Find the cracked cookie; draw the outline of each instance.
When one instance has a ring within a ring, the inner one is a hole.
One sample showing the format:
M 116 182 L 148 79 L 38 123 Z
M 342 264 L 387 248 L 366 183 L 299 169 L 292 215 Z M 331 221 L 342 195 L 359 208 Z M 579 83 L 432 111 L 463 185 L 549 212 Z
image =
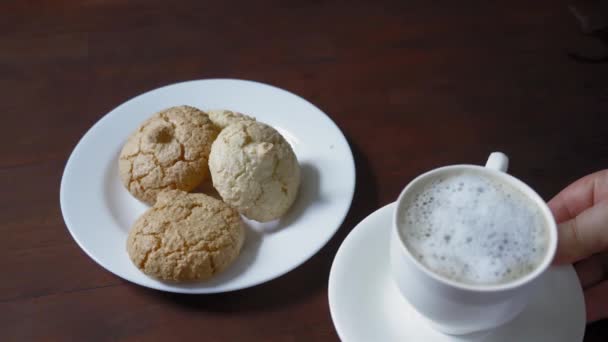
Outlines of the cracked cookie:
M 281 217 L 293 203 L 296 197 L 300 181 L 300 168 L 296 157 L 290 145 L 277 130 L 267 125 L 254 121 L 242 121 L 230 125 L 222 130 L 212 145 L 209 161 L 209 166 L 213 184 L 223 200 L 247 217 L 262 222 L 267 222 Z
M 163 280 L 181 282 L 207 279 L 223 271 L 234 261 L 240 252 L 245 236 L 242 220 L 237 211 L 226 204 L 203 194 L 190 194 L 177 190 L 167 190 L 159 194 L 156 203 L 135 222 L 127 238 L 127 251 L 133 263 L 146 274 Z
M 207 112 L 211 121 L 218 127 L 222 129 L 233 123 L 241 121 L 255 121 L 255 118 L 246 115 L 241 113 L 228 110 L 208 110 Z
M 176 189 L 188 191 L 193 189 L 209 176 L 207 164 L 211 145 L 218 133 L 218 129 L 209 119 L 207 114 L 193 107 L 187 106 L 178 106 L 166 109 L 155 114 L 144 122 L 128 139 L 119 155 L 119 171 L 122 182 L 132 195 L 149 204 L 154 204 L 157 194 L 161 191 L 167 189 Z

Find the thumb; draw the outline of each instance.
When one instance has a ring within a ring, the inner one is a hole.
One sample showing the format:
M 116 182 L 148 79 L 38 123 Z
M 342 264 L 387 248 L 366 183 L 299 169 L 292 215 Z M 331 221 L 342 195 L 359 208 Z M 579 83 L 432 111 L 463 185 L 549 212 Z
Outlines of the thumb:
M 590 256 L 596 253 L 608 250 L 608 200 L 604 200 L 585 210 L 575 217 L 558 225 L 558 245 L 554 262 L 558 264 L 565 263 L 573 263 Z

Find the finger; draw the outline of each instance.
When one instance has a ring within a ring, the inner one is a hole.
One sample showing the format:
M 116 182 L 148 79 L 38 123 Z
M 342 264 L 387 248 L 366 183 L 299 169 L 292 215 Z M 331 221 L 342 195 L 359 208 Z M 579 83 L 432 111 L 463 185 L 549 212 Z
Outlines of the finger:
M 588 323 L 603 319 L 608 318 L 608 280 L 601 283 L 590 288 L 585 290 L 585 294 L 586 314 Z
M 548 203 L 554 215 L 557 222 L 560 223 L 573 218 L 583 211 L 591 207 L 596 203 L 608 198 L 608 170 L 602 170 L 584 177 L 571 184 L 559 193 L 552 199 Z
M 556 255 L 554 262 L 558 264 L 565 263 L 573 263 L 588 257 L 594 254 L 608 250 L 608 199 L 598 203 L 592 207 L 587 209 L 574 218 L 558 225 L 558 245 Z
M 608 274 L 608 253 L 604 253 L 602 254 L 594 255 L 575 264 L 575 269 L 582 286 L 585 289 L 595 285 L 602 281 Z

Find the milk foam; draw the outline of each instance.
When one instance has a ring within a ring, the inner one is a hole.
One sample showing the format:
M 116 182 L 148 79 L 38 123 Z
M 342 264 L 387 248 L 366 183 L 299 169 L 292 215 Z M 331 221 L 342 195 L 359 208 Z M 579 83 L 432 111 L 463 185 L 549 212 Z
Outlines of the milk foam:
M 426 184 L 418 194 L 406 201 L 399 215 L 399 226 L 407 247 L 420 262 L 434 272 L 456 281 L 474 285 L 506 283 L 526 275 L 536 268 L 541 262 L 548 248 L 549 234 L 541 213 L 531 200 L 518 190 L 480 175 L 463 173 L 436 179 Z

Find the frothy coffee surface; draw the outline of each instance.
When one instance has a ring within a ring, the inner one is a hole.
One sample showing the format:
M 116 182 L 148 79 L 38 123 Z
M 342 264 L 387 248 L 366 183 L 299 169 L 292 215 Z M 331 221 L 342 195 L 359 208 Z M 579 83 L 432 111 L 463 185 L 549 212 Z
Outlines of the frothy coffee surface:
M 499 183 L 482 175 L 463 173 L 435 179 L 423 186 L 417 195 L 405 202 L 399 215 L 399 226 L 407 247 L 420 262 L 432 271 L 455 281 L 475 285 L 503 284 L 524 276 L 536 268 L 541 262 L 545 254 L 549 240 L 548 229 L 539 210 L 534 203 L 518 190 L 506 184 Z

